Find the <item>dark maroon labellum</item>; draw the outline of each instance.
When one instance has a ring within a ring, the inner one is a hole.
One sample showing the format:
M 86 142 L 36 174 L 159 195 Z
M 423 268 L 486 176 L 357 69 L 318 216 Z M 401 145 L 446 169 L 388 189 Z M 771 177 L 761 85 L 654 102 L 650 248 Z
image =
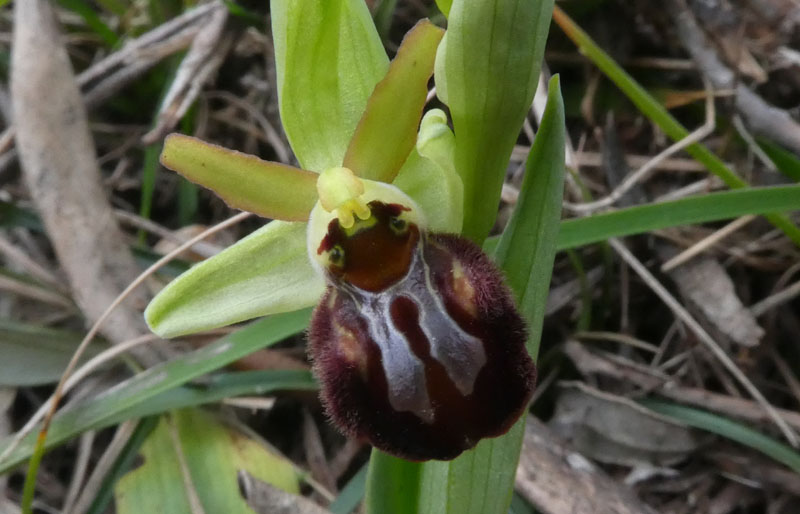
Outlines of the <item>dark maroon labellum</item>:
M 328 252 L 328 288 L 314 313 L 310 330 L 310 350 L 322 388 L 322 399 L 332 420 L 349 436 L 364 438 L 380 450 L 409 460 L 450 459 L 475 446 L 480 439 L 505 434 L 524 411 L 534 389 L 536 370 L 525 348 L 526 328 L 498 269 L 477 246 L 463 238 L 447 234 L 428 234 L 402 217 L 403 206 L 371 202 L 372 217 L 350 229 L 341 228 L 337 219 L 331 222 L 318 253 Z

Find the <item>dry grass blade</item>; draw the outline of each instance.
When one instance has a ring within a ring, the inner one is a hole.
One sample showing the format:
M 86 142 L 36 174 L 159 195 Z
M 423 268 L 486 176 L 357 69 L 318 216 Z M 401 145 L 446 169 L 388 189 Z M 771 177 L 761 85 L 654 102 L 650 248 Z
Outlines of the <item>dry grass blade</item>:
M 741 217 L 696 243 L 679 254 L 671 258 L 666 262 L 661 265 L 661 272 L 667 272 L 677 267 L 716 244 L 729 235 L 743 227 L 755 219 L 757 216 L 750 215 Z
M 2 254 L 8 259 L 13 261 L 32 276 L 41 281 L 53 287 L 60 292 L 64 291 L 63 283 L 55 275 L 35 261 L 9 241 L 6 237 L 0 235 L 0 254 Z
M 89 477 L 86 481 L 72 507 L 68 509 L 66 504 L 62 514 L 82 514 L 87 511 L 107 476 L 108 473 L 128 442 L 137 425 L 137 421 L 128 421 L 121 424 L 117 429 L 111 441 L 102 455 L 95 465 L 94 469 Z
M 212 14 L 202 30 L 196 35 L 188 52 L 182 62 L 160 108 L 156 126 L 141 139 L 146 145 L 157 142 L 173 129 L 194 102 L 203 86 L 218 70 L 233 43 L 233 38 L 226 28 L 228 20 L 228 9 L 219 9 Z
M 644 266 L 625 246 L 621 241 L 611 238 L 608 242 L 620 256 L 645 282 L 679 319 L 681 319 L 706 347 L 758 403 L 764 409 L 779 428 L 787 440 L 793 447 L 797 448 L 800 442 L 796 433 L 720 346 L 674 297 Z
M 800 281 L 798 281 L 784 289 L 762 300 L 750 307 L 750 309 L 754 316 L 760 316 L 772 309 L 800 296 Z

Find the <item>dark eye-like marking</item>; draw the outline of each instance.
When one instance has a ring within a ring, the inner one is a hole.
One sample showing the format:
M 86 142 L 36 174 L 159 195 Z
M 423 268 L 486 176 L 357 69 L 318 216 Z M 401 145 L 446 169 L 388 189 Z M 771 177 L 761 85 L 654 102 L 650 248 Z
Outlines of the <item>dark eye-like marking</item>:
M 345 260 L 345 254 L 344 250 L 341 245 L 335 245 L 330 251 L 328 257 L 330 264 L 339 267 L 343 267 Z
M 401 218 L 394 216 L 389 219 L 389 224 L 390 228 L 395 234 L 400 235 L 404 234 L 408 229 L 408 222 Z

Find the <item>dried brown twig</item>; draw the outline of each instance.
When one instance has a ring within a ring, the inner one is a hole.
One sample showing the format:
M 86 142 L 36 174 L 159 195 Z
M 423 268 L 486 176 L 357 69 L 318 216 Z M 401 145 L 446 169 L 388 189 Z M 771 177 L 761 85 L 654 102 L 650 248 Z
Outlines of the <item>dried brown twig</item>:
M 788 148 L 796 154 L 800 156 L 800 125 L 784 110 L 771 105 L 744 85 L 739 84 L 735 73 L 723 62 L 684 0 L 667 0 L 664 4 L 674 23 L 680 41 L 691 55 L 701 71 L 711 82 L 716 89 L 735 89 L 735 107 L 753 131 L 766 137 Z

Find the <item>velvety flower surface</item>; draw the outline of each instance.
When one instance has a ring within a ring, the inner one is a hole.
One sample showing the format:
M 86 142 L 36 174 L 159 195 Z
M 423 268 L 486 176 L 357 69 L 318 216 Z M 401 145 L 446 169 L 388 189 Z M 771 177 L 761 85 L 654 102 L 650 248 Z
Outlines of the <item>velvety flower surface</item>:
M 385 203 L 374 199 L 367 206 L 370 214 L 344 228 L 338 219 L 331 219 L 322 238 L 309 237 L 309 256 L 321 265 L 329 285 L 314 313 L 309 333 L 310 351 L 322 389 L 322 399 L 332 420 L 348 435 L 365 439 L 381 450 L 411 460 L 452 459 L 484 438 L 504 434 L 517 419 L 531 398 L 536 376 L 535 367 L 525 348 L 526 328 L 500 272 L 478 246 L 455 234 L 427 233 L 416 207 L 409 198 L 403 203 Z

